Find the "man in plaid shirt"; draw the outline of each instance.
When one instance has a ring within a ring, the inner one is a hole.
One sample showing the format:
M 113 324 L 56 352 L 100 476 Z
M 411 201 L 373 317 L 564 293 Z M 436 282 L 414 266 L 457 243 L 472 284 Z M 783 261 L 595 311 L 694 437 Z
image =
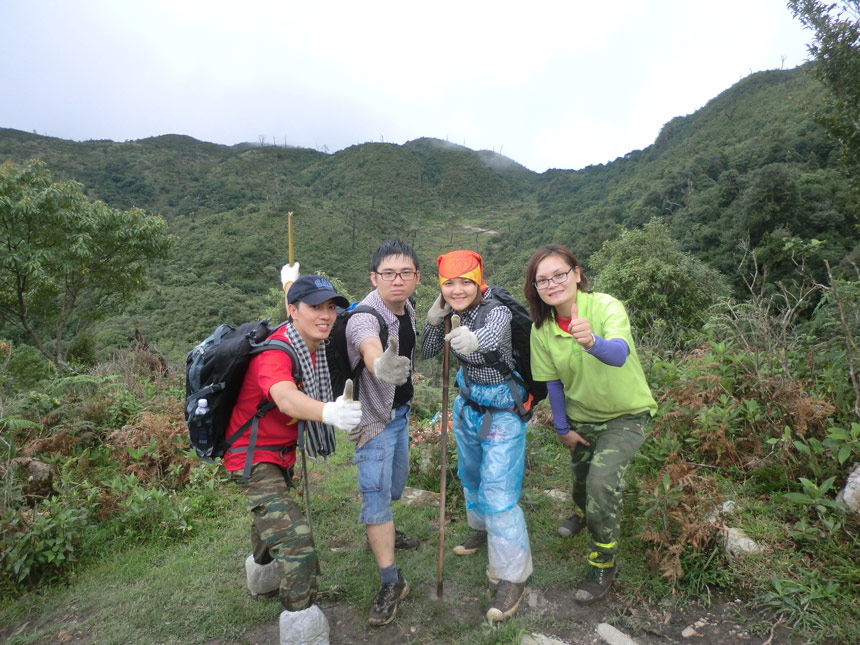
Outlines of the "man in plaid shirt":
M 401 498 L 409 470 L 409 441 L 408 426 L 413 388 L 411 377 L 416 339 L 415 313 L 410 299 L 419 281 L 418 259 L 413 249 L 401 240 L 389 240 L 380 245 L 372 257 L 370 279 L 375 289 L 359 303 L 370 306 L 381 315 L 388 327 L 388 346 L 384 349 L 380 339 L 381 327 L 377 317 L 370 313 L 354 313 L 347 323 L 346 334 L 349 357 L 353 370 L 361 361 L 365 365 L 359 376 L 358 397 L 362 404 L 362 421 L 350 434 L 350 439 L 356 442 L 355 462 L 358 470 L 358 486 L 363 498 L 359 521 L 366 526 L 367 539 L 380 571 L 381 586 L 369 613 L 369 623 L 376 626 L 390 623 L 394 618 L 398 604 L 409 592 L 409 586 L 395 565 L 395 551 L 418 548 L 419 540 L 394 529 L 391 501 Z

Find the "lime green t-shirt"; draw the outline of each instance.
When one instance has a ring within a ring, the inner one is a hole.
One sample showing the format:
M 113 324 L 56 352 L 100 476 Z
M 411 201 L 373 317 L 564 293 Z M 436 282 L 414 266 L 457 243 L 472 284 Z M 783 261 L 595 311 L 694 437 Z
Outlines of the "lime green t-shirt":
M 531 335 L 531 367 L 534 380 L 541 381 L 560 380 L 564 387 L 566 413 L 572 420 L 584 423 L 601 423 L 625 414 L 637 414 L 648 411 L 653 415 L 657 408 L 643 372 L 633 341 L 628 317 L 622 303 L 607 294 L 577 292 L 577 305 L 579 316 L 587 319 L 594 334 L 608 340 L 622 337 L 627 343 L 630 351 L 622 367 L 610 366 L 584 351 L 570 334 L 560 329 L 553 316 L 539 328 L 533 328 Z

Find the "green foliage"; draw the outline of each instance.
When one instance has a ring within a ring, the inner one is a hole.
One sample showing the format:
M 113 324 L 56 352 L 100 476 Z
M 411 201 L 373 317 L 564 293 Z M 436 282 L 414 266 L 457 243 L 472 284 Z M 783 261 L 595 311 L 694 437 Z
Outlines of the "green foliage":
M 29 389 L 36 389 L 39 384 L 56 376 L 56 366 L 34 347 L 24 344 L 11 347 L 10 356 L 2 372 L 2 386 L 9 391 L 25 391 Z
M 60 497 L 54 495 L 30 513 L 0 508 L 0 563 L 5 574 L 3 578 L 10 588 L 4 591 L 16 589 L 20 583 L 29 578 L 49 583 L 59 578 L 75 560 L 88 524 L 88 512 L 86 507 L 73 507 Z
M 815 63 L 811 72 L 828 89 L 830 96 L 824 98 L 815 108 L 815 119 L 838 143 L 842 160 L 854 178 L 855 186 L 860 187 L 857 183 L 856 172 L 860 165 L 860 3 L 856 0 L 843 0 L 839 2 L 823 2 L 816 0 L 789 0 L 788 6 L 805 27 L 813 31 L 813 42 L 807 47 Z
M 119 428 L 127 424 L 136 415 L 143 409 L 140 400 L 129 391 L 121 388 L 116 388 L 111 390 L 110 401 L 108 406 L 109 420 L 110 427 Z
M 20 167 L 7 161 L 0 166 L 0 216 L 4 225 L 0 229 L 0 242 L 7 251 L 0 259 L 0 316 L 26 336 L 46 356 L 59 366 L 63 364 L 69 343 L 100 315 L 145 288 L 145 271 L 148 261 L 166 256 L 170 239 L 165 235 L 166 223 L 160 218 L 148 216 L 138 208 L 120 212 L 101 202 L 89 202 L 75 182 L 53 183 L 45 163 L 32 161 Z
M 829 608 L 835 604 L 843 604 L 845 600 L 837 582 L 823 578 L 818 571 L 801 569 L 797 579 L 782 579 L 775 577 L 770 580 L 772 590 L 766 593 L 762 598 L 764 606 L 774 611 L 777 617 L 783 618 L 790 626 L 806 632 L 829 631 L 832 626 L 828 619 Z
M 171 539 L 180 538 L 192 531 L 192 506 L 186 499 L 178 497 L 175 493 L 158 486 L 143 486 L 132 474 L 115 478 L 106 484 L 109 492 L 120 498 L 118 505 L 118 515 L 115 520 L 117 526 L 122 528 L 123 535 L 136 541 L 140 541 L 156 537 L 160 539 Z
M 590 258 L 590 264 L 599 273 L 594 287 L 621 299 L 628 308 L 632 324 L 635 328 L 646 329 L 658 320 L 673 326 L 698 329 L 705 321 L 708 308 L 728 293 L 726 284 L 719 273 L 687 253 L 682 252 L 671 238 L 667 224 L 654 218 L 641 229 L 624 231 L 617 239 L 604 242 L 601 250 Z

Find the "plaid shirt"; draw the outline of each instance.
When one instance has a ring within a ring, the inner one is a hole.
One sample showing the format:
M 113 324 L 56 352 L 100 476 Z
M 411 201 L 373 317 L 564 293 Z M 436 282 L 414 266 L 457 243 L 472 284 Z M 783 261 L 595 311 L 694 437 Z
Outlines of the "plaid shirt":
M 513 356 L 511 336 L 511 326 L 512 314 L 506 306 L 496 305 L 486 315 L 484 327 L 475 330 L 474 324 L 480 306 L 474 307 L 460 314 L 461 321 L 460 326 L 465 326 L 475 333 L 479 342 L 479 351 L 465 355 L 459 355 L 452 349 L 452 354 L 463 361 L 466 377 L 472 382 L 489 385 L 506 383 L 505 379 L 497 369 L 484 365 L 483 352 L 497 350 L 505 363 L 513 370 L 515 366 Z M 429 358 L 441 352 L 444 346 L 444 331 L 442 325 L 434 326 L 426 323 L 422 335 L 422 356 Z M 482 299 L 485 303 L 492 289 L 490 286 Z M 469 363 L 478 363 L 477 367 Z
M 381 432 L 391 420 L 392 409 L 396 386 L 377 379 L 367 368 L 361 372 L 359 388 L 359 399 L 362 404 L 362 418 L 360 423 L 349 435 L 350 440 L 357 442 L 358 449 Z M 361 358 L 359 346 L 367 338 L 379 338 L 380 327 L 376 317 L 368 313 L 358 313 L 351 316 L 346 327 L 347 348 L 351 365 L 354 369 Z M 376 289 L 364 298 L 360 304 L 371 306 L 379 312 L 388 325 L 388 339 L 399 338 L 399 319 L 384 303 Z M 415 311 L 408 300 L 405 306 L 415 333 Z

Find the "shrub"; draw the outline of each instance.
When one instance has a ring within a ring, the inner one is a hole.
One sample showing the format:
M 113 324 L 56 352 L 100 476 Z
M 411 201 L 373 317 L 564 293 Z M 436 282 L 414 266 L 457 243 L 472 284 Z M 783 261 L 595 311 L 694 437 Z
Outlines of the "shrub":
M 624 231 L 618 239 L 606 241 L 598 252 L 589 258 L 589 264 L 598 272 L 594 287 L 623 301 L 627 307 L 634 328 L 645 329 L 658 320 L 672 328 L 699 328 L 705 320 L 708 308 L 729 292 L 726 282 L 718 272 L 694 257 L 681 251 L 676 242 L 672 239 L 667 226 L 661 220 L 653 219 L 643 229 Z
M 84 506 L 73 506 L 59 496 L 52 496 L 31 512 L 6 510 L 0 520 L 0 568 L 4 573 L 3 579 L 13 588 L 29 579 L 50 582 L 58 579 L 61 575 L 75 560 L 88 523 L 88 509 Z

